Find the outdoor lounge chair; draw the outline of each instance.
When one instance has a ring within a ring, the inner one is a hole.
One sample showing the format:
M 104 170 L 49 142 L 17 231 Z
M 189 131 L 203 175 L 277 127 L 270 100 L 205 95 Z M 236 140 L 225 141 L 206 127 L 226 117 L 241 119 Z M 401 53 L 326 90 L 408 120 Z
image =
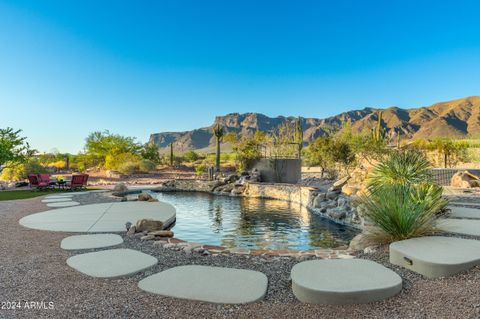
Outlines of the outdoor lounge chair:
M 67 184 L 67 188 L 68 187 L 73 190 L 73 189 L 86 188 L 89 175 L 87 174 L 78 174 L 76 175 L 72 175 L 72 178 L 70 182 L 68 183 Z
M 43 183 L 47 183 L 51 186 L 56 184 L 55 183 L 51 181 L 50 176 L 49 174 L 38 174 L 39 182 Z
M 28 175 L 29 182 L 30 184 L 30 188 L 43 189 L 50 187 L 50 182 L 41 181 L 38 175 L 32 174 L 30 175 Z

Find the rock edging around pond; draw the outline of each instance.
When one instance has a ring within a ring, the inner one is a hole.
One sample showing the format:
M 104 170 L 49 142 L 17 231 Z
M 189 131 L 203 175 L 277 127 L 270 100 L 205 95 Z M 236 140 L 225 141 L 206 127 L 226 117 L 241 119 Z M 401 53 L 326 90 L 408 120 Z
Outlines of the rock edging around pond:
M 354 258 L 352 251 L 345 248 L 331 249 L 301 250 L 289 250 L 291 249 L 277 250 L 249 249 L 233 248 L 229 248 L 221 246 L 216 246 L 197 243 L 184 241 L 176 238 L 161 238 L 153 241 L 153 246 L 178 251 L 182 251 L 187 254 L 197 253 L 206 256 L 224 254 L 230 254 L 268 258 L 276 258 L 280 257 L 289 258 L 294 258 L 300 261 L 311 258 L 332 259 L 347 259 Z M 146 238 L 142 240 L 154 240 L 150 238 Z

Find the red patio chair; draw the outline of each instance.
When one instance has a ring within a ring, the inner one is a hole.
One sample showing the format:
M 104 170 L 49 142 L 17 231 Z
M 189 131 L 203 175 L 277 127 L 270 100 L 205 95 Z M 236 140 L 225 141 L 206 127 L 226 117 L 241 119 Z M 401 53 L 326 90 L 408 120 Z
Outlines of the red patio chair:
M 89 176 L 88 174 L 83 174 L 84 177 L 83 186 L 85 189 L 87 186 L 87 184 Z
M 28 177 L 30 185 L 30 188 L 42 189 L 50 186 L 50 183 L 41 181 L 38 175 L 30 174 Z
M 72 175 L 72 178 L 70 182 L 68 183 L 67 184 L 67 188 L 68 187 L 73 190 L 73 189 L 84 188 L 86 187 L 88 176 L 87 174 L 79 174 L 75 175 Z
M 50 175 L 48 174 L 40 174 L 38 175 L 39 177 L 39 182 L 48 183 L 49 185 L 53 185 L 55 183 L 51 182 Z

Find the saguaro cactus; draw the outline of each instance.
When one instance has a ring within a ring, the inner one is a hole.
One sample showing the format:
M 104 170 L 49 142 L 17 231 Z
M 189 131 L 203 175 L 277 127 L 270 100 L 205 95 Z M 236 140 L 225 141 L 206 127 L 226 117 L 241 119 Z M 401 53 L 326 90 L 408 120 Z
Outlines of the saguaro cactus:
M 373 139 L 378 142 L 384 139 L 385 137 L 385 133 L 381 126 L 382 120 L 382 112 L 379 111 L 378 113 L 377 120 L 377 125 L 373 130 Z
M 170 166 L 173 167 L 174 159 L 173 143 L 170 143 Z
M 295 143 L 297 143 L 298 147 L 298 157 L 300 160 L 303 147 L 303 129 L 301 123 L 302 118 L 300 117 L 299 116 L 295 122 Z
M 213 128 L 213 132 L 216 138 L 216 171 L 217 173 L 220 172 L 220 144 L 224 135 L 224 131 L 220 124 L 218 124 Z

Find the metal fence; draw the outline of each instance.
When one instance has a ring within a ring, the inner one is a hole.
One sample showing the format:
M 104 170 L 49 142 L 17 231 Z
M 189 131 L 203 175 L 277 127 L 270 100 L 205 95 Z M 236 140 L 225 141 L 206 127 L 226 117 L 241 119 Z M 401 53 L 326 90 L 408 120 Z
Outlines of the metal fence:
M 474 169 L 460 168 L 456 169 L 431 169 L 433 180 L 440 185 L 445 186 L 446 186 L 450 185 L 451 179 L 455 173 L 459 172 L 460 171 L 467 171 L 475 175 L 480 176 L 480 169 Z

